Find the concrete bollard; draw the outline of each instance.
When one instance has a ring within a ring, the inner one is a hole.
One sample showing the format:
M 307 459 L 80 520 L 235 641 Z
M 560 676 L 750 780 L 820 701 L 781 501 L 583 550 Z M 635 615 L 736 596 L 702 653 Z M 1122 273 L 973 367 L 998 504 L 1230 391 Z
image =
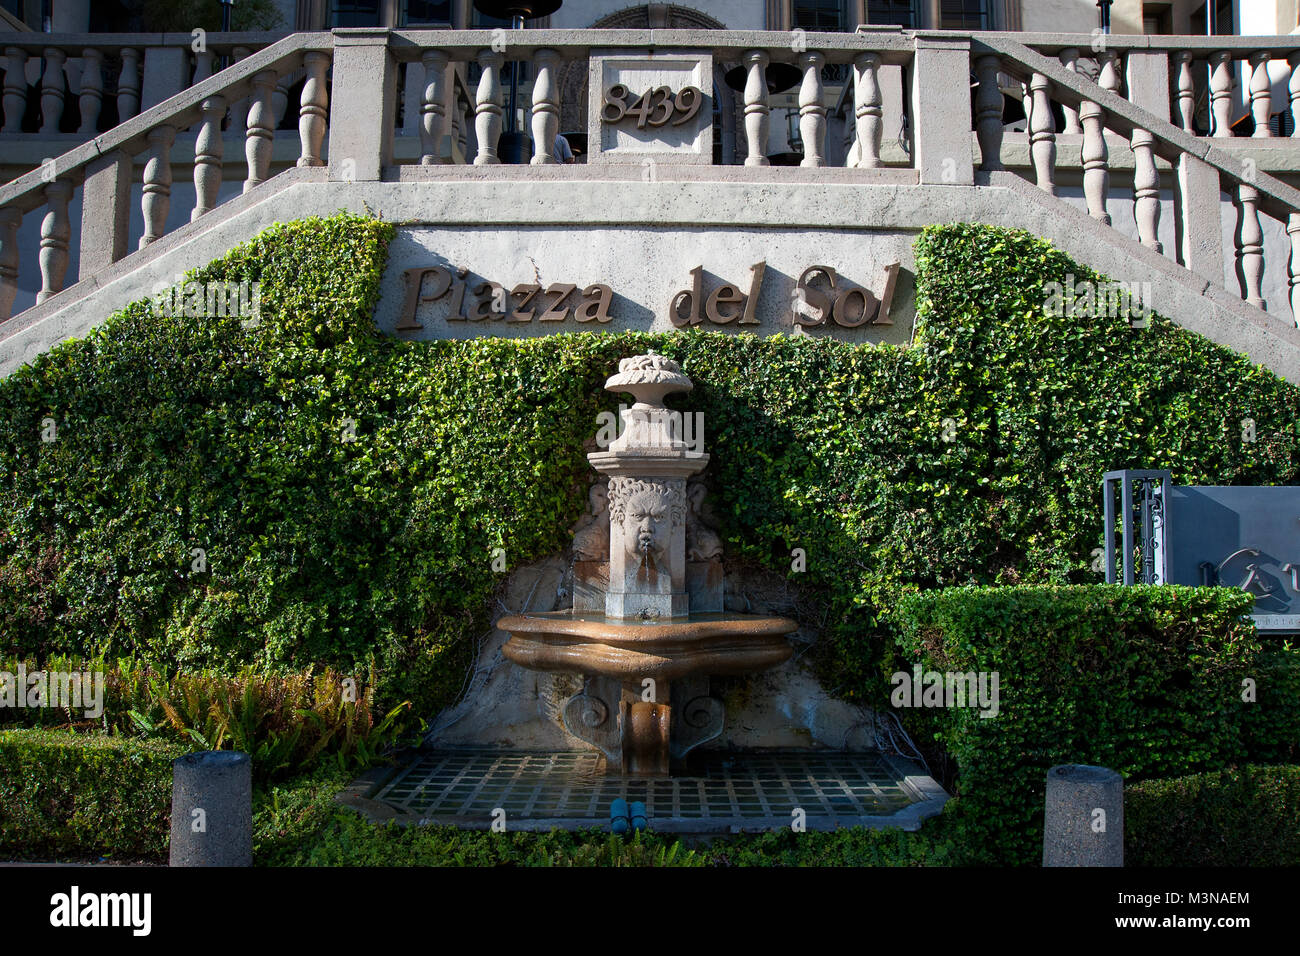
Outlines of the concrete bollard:
M 1051 768 L 1047 773 L 1043 858 L 1043 867 L 1123 867 L 1123 777 L 1115 771 L 1103 767 L 1083 765 L 1059 765 Z
M 248 754 L 234 751 L 206 751 L 187 754 L 173 762 L 173 790 L 171 820 L 170 865 L 176 867 L 252 866 L 251 760 Z

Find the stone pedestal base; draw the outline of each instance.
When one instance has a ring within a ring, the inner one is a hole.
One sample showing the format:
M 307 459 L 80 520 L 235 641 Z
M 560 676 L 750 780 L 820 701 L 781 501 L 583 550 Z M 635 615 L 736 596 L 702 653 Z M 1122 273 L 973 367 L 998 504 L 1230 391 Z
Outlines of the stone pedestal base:
M 725 709 L 721 701 L 709 697 L 708 677 L 691 677 L 671 682 L 659 681 L 653 689 L 655 700 L 644 700 L 646 688 L 603 677 L 587 677 L 582 693 L 569 699 L 563 710 L 563 721 L 568 732 L 598 749 L 605 755 L 607 772 L 654 776 L 668 776 L 671 761 L 683 759 L 692 749 L 720 735 L 724 728 Z

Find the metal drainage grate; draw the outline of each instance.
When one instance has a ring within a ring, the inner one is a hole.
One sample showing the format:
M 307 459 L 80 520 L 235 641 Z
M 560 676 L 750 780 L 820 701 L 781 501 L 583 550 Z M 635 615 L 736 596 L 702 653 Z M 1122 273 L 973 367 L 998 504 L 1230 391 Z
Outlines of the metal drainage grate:
M 521 830 L 607 826 L 610 803 L 616 798 L 645 802 L 651 828 L 666 832 L 709 832 L 770 829 L 790 825 L 795 808 L 804 812 L 810 830 L 850 825 L 917 827 L 922 818 L 937 813 L 947 795 L 915 764 L 873 753 L 803 752 L 755 753 L 698 752 L 692 758 L 691 776 L 647 780 L 603 775 L 603 757 L 589 752 L 534 753 L 470 751 L 448 751 L 422 755 L 379 786 L 369 797 L 423 823 L 444 823 L 467 827 L 488 827 L 496 810 L 504 810 L 508 829 Z

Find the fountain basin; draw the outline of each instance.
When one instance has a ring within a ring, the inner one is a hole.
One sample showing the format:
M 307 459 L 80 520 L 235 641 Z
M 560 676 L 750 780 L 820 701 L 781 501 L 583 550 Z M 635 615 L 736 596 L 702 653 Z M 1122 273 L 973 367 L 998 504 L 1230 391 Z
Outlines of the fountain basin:
M 727 613 L 701 613 L 682 618 L 643 621 L 611 619 L 600 613 L 566 611 L 532 612 L 502 617 L 496 626 L 512 635 L 502 651 L 509 660 L 530 669 L 595 675 L 630 682 L 644 680 L 669 681 L 700 674 L 737 675 L 768 669 L 792 657 L 793 649 L 785 636 L 796 631 L 798 624 L 789 618 Z

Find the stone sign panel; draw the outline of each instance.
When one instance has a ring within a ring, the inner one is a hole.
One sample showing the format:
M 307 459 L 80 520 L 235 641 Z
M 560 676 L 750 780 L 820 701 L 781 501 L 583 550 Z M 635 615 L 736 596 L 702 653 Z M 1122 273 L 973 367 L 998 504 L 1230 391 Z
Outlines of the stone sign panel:
M 486 336 L 521 337 L 563 332 L 637 330 L 663 332 L 692 328 L 768 335 L 778 333 L 839 337 L 850 341 L 906 344 L 911 338 L 915 312 L 910 233 L 655 227 L 574 229 L 570 227 L 461 228 L 414 226 L 401 228 L 393 243 L 376 315 L 380 330 L 408 340 Z
M 713 164 L 712 57 L 708 52 L 630 55 L 591 53 L 588 105 L 589 129 L 597 134 L 589 137 L 588 164 L 615 163 L 645 164 L 650 171 L 655 163 Z

